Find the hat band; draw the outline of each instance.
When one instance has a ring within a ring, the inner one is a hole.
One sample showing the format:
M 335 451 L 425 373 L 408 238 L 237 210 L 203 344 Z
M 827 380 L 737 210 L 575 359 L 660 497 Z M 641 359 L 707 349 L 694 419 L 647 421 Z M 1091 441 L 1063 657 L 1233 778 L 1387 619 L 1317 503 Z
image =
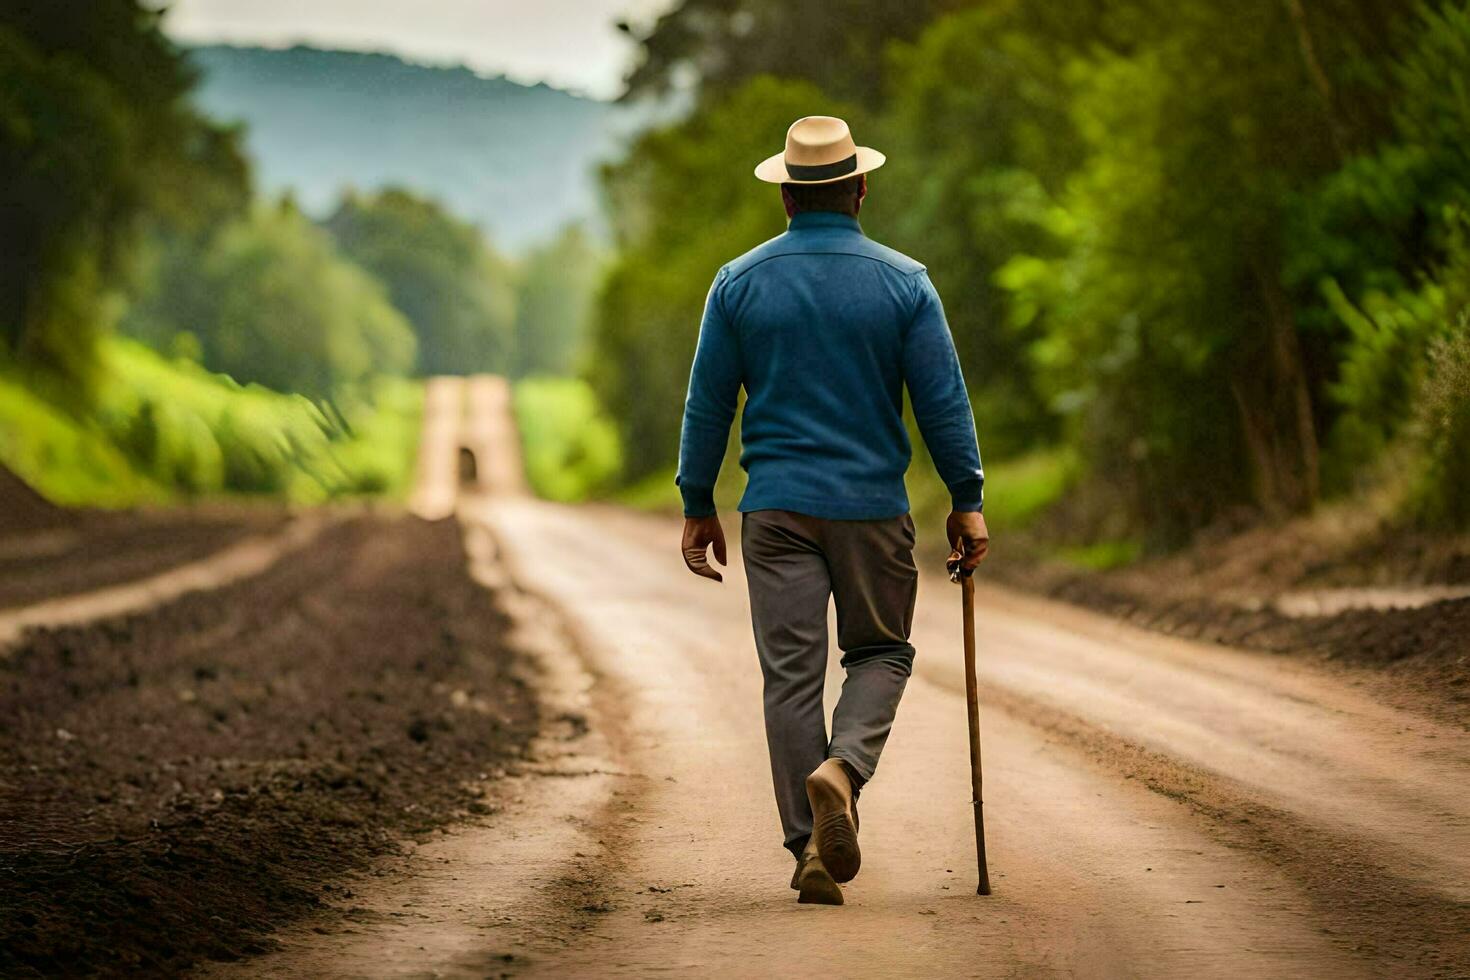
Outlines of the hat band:
M 804 181 L 824 180 L 849 174 L 857 171 L 858 159 L 856 152 L 850 156 L 834 163 L 818 165 L 800 165 L 786 162 L 785 166 L 788 174 L 793 180 Z

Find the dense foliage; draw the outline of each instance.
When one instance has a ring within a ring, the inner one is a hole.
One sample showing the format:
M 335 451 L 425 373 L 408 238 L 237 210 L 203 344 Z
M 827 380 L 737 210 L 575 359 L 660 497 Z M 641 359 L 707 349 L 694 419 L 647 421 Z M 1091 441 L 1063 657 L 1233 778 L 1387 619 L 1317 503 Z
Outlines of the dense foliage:
M 93 352 L 99 367 L 93 410 L 83 415 L 65 409 L 39 391 L 28 373 L 0 364 L 0 463 L 55 502 L 74 505 L 121 506 L 210 493 L 270 493 L 307 503 L 345 494 L 405 494 L 413 474 L 422 405 L 422 387 L 404 379 L 381 378 L 340 392 L 330 407 L 256 386 L 241 386 L 192 362 L 165 358 L 132 340 L 106 337 Z
M 257 208 L 247 217 L 227 224 L 201 248 L 171 246 L 162 279 L 168 287 L 152 291 L 128 315 L 133 331 L 177 352 L 196 354 L 203 363 L 244 383 L 258 383 L 274 389 L 328 398 L 344 383 L 355 383 L 377 373 L 406 374 L 414 365 L 415 339 L 408 322 L 389 301 L 382 285 L 357 266 L 340 258 L 329 237 L 288 203 Z
M 900 8 L 874 2 L 769 4 L 690 0 L 642 34 L 645 58 L 632 77 L 634 91 L 693 79 L 696 108 L 682 121 L 644 135 L 605 177 L 619 251 L 598 303 L 593 381 L 619 421 L 631 478 L 667 468 L 677 447 L 677 416 L 704 291 L 719 265 L 782 227 L 779 200 L 748 174 L 796 116 L 826 112 L 850 117 L 860 139 L 889 151 L 890 165 L 874 174 L 863 220 L 870 233 L 924 260 L 945 299 L 990 459 L 1065 445 L 1081 472 L 1073 497 L 1092 504 L 1094 534 L 1140 535 L 1160 544 L 1231 512 L 1283 516 L 1405 470 L 1406 512 L 1428 521 L 1463 524 L 1464 443 L 1465 209 L 1469 199 L 1470 4 L 1453 0 L 1411 6 L 1385 0 L 1211 2 L 1011 0 L 903 5 L 903 28 L 888 23 Z M 777 57 L 800 24 L 800 43 L 826 55 Z
M 510 368 L 515 310 L 515 289 L 509 265 L 489 248 L 479 230 L 453 217 L 433 202 L 396 188 L 372 195 L 347 194 L 325 225 L 344 254 L 385 283 L 394 305 L 406 315 L 418 339 L 417 371 L 422 374 L 463 374 L 478 371 L 506 371 Z
M 8 0 L 0 5 L 0 240 L 5 246 L 0 268 L 0 353 L 71 381 L 80 396 L 94 377 L 93 345 L 116 309 L 111 297 L 127 282 L 129 246 L 141 222 L 150 217 L 182 226 L 204 214 L 242 205 L 246 194 L 245 170 L 232 134 L 201 119 L 186 100 L 194 78 L 158 29 L 158 15 L 140 7 L 136 0 Z
M 585 346 L 592 314 L 592 302 L 602 270 L 602 259 L 592 240 L 580 226 L 569 226 L 550 242 L 531 251 L 522 259 L 513 341 L 512 374 L 517 377 L 533 375 L 574 375 L 586 354 Z
M 557 501 L 581 501 L 611 488 L 621 465 L 616 428 L 603 414 L 588 384 L 571 377 L 540 376 L 517 380 L 513 390 L 513 408 L 519 425 L 526 479 L 538 496 Z

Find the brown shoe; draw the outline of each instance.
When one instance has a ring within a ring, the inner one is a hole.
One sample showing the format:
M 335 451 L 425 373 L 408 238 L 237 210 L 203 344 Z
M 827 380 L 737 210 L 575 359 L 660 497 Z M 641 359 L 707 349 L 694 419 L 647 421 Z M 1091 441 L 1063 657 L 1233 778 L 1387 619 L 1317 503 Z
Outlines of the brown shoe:
M 813 833 L 811 839 L 823 864 L 836 882 L 844 883 L 853 879 L 859 871 L 861 860 L 853 802 L 852 785 L 843 763 L 837 759 L 829 759 L 806 778 L 806 788 L 813 815 Z
M 826 868 L 819 855 L 814 844 L 809 842 L 798 862 L 792 886 L 799 891 L 799 903 L 807 904 L 844 905 L 844 898 L 841 889 Z

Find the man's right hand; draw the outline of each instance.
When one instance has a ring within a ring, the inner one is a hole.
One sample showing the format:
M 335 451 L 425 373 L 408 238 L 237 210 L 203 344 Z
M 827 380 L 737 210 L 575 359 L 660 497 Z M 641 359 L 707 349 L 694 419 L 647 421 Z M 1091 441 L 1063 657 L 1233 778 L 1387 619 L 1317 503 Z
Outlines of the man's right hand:
M 962 556 L 960 564 L 965 571 L 973 571 L 988 554 L 989 542 L 989 535 L 983 514 L 977 511 L 952 511 L 946 522 L 946 536 L 955 554 Z
M 726 564 L 726 546 L 722 528 L 717 516 L 686 518 L 682 539 L 682 554 L 687 567 L 694 574 L 721 582 L 722 578 L 720 572 L 710 566 L 707 559 L 707 548 L 712 544 L 715 559 L 721 566 Z

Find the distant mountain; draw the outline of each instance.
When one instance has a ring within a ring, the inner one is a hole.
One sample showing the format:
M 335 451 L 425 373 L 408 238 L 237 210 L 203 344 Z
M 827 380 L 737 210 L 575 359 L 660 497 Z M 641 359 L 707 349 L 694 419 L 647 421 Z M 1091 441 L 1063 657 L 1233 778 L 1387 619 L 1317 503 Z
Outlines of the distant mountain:
M 595 219 L 597 208 L 596 162 L 614 155 L 622 135 L 636 123 L 630 110 L 548 87 L 477 75 L 468 69 L 419 66 L 392 56 L 297 47 L 283 50 L 225 46 L 192 48 L 190 57 L 203 73 L 197 101 L 211 116 L 248 125 L 247 143 L 261 186 L 268 191 L 292 190 L 303 207 L 317 215 L 330 209 L 345 185 L 367 190 L 390 184 L 403 185 L 436 198 L 460 216 L 479 224 L 498 246 L 515 249 L 547 236 L 572 219 Z

